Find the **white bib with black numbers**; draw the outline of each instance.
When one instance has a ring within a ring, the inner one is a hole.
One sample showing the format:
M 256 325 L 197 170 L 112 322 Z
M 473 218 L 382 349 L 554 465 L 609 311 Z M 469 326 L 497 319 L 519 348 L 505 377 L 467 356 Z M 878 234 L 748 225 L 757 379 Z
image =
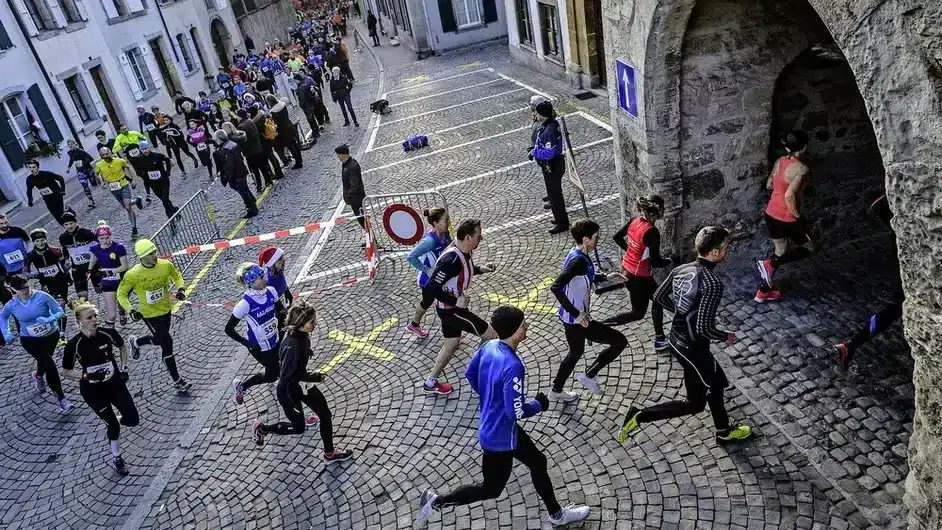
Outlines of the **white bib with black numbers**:
M 52 277 L 56 276 L 59 272 L 59 267 L 56 265 L 49 266 L 38 268 L 39 273 L 44 277 Z
M 107 362 L 99 365 L 90 366 L 85 369 L 86 373 L 90 374 L 95 373 L 100 373 L 104 375 L 102 381 L 111 379 L 115 373 L 114 364 L 111 362 Z

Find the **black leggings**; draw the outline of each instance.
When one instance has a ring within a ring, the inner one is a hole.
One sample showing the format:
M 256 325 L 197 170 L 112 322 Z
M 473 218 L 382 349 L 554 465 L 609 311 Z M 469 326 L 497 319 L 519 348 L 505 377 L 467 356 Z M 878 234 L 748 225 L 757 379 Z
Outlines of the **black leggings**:
M 44 202 L 50 214 L 55 220 L 55 221 L 61 225 L 61 217 L 65 211 L 64 200 L 64 195 L 59 193 L 54 193 L 51 195 L 43 197 Z
M 276 345 L 273 349 L 257 353 L 250 351 L 252 356 L 264 369 L 264 373 L 256 373 L 245 380 L 242 384 L 243 391 L 253 386 L 264 383 L 270 383 L 274 382 L 278 379 L 279 369 L 278 346 Z
M 587 369 L 586 374 L 590 377 L 594 377 L 617 357 L 627 346 L 628 342 L 624 335 L 618 331 L 597 321 L 590 320 L 588 327 L 583 327 L 579 324 L 564 324 L 565 334 L 569 348 L 569 352 L 560 365 L 553 383 L 553 391 L 560 392 L 584 353 L 586 340 L 609 345 L 598 356 L 594 363 Z
M 558 513 L 561 508 L 555 496 L 552 483 L 548 473 L 546 456 L 535 445 L 520 425 L 516 426 L 517 444 L 515 449 L 508 451 L 483 451 L 482 460 L 483 482 L 470 485 L 463 485 L 450 492 L 435 499 L 434 505 L 439 508 L 449 506 L 466 505 L 490 499 L 495 499 L 501 495 L 511 475 L 514 458 L 529 468 L 534 487 L 551 515 Z
M 169 177 L 164 177 L 159 179 L 149 181 L 154 194 L 161 202 L 164 208 L 166 216 L 169 218 L 175 213 L 176 208 L 170 199 L 170 181 Z
M 638 276 L 627 274 L 625 286 L 629 292 L 631 307 L 631 311 L 620 313 L 603 321 L 609 325 L 623 325 L 643 319 L 647 311 L 649 301 L 653 301 L 653 296 L 657 288 L 657 284 L 651 276 Z M 651 309 L 651 314 L 656 337 L 664 337 L 663 312 L 663 307 L 654 302 Z
M 54 394 L 60 399 L 65 397 L 62 388 L 60 376 L 53 355 L 57 347 L 59 337 L 59 333 L 54 333 L 41 337 L 33 337 L 21 336 L 20 341 L 25 351 L 37 361 L 37 375 L 40 377 L 45 377 L 46 382 Z
M 294 383 L 279 384 L 276 391 L 277 397 L 289 421 L 266 425 L 262 425 L 262 432 L 286 435 L 303 433 L 306 427 L 302 404 L 308 406 L 319 418 L 319 426 L 325 453 L 334 452 L 331 416 L 325 397 L 313 384 L 305 394 L 298 383 Z
M 93 411 L 107 426 L 107 436 L 110 441 L 118 440 L 120 432 L 120 425 L 132 427 L 139 424 L 139 415 L 132 397 L 125 383 L 115 374 L 110 380 L 98 383 L 82 380 L 79 386 L 80 392 L 86 403 Z M 112 407 L 116 408 L 120 412 L 122 417 L 119 423 Z
M 170 332 L 171 318 L 171 314 L 167 313 L 156 317 L 145 317 L 144 321 L 152 335 L 143 336 L 137 339 L 138 346 L 149 345 L 158 345 L 161 349 L 161 356 L 163 361 L 166 366 L 171 377 L 174 382 L 178 381 L 180 378 L 174 356 L 173 349 L 173 339 Z
M 728 383 L 725 374 L 710 352 L 708 341 L 701 341 L 692 347 L 686 347 L 679 344 L 671 337 L 670 343 L 673 355 L 677 358 L 684 370 L 684 382 L 687 395 L 687 400 L 676 400 L 662 403 L 643 409 L 637 416 L 638 423 L 644 423 L 702 413 L 708 403 L 716 431 L 724 432 L 729 429 L 729 421 L 724 401 L 724 390 Z
M 207 144 L 207 147 L 201 150 L 197 148 L 196 151 L 200 162 L 202 166 L 208 168 L 211 176 L 213 171 L 213 166 L 211 154 L 210 149 Z
M 879 312 L 872 315 L 865 324 L 861 326 L 853 337 L 847 344 L 848 349 L 855 350 L 885 330 L 896 321 L 902 317 L 903 312 L 901 303 L 891 303 L 884 307 Z
M 197 160 L 190 151 L 188 143 L 180 137 L 168 136 L 166 140 L 167 152 L 168 156 L 174 156 L 181 171 L 186 172 L 180 155 L 181 151 L 192 160 L 195 167 L 197 164 Z

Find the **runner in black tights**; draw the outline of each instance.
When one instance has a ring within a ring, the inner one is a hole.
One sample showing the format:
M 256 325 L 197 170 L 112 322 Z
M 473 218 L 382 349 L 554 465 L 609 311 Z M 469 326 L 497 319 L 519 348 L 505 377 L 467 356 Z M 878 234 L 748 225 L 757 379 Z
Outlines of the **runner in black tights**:
M 893 301 L 884 306 L 881 310 L 870 316 L 849 341 L 835 346 L 839 355 L 843 368 L 848 369 L 858 348 L 887 329 L 895 322 L 901 318 L 903 314 L 902 304 L 905 297 L 897 268 L 897 277 L 894 283 Z M 885 194 L 873 202 L 870 209 L 872 214 L 892 230 L 895 242 L 895 235 L 890 224 L 893 215 Z
M 310 335 L 316 324 L 316 313 L 314 307 L 303 300 L 298 300 L 289 309 L 285 325 L 285 331 L 279 350 L 280 371 L 276 393 L 278 399 L 289 421 L 266 425 L 256 418 L 252 430 L 252 440 L 259 446 L 264 445 L 265 434 L 302 434 L 305 430 L 305 421 L 302 404 L 306 405 L 318 415 L 321 436 L 324 447 L 323 459 L 328 463 L 346 460 L 353 456 L 353 451 L 348 449 L 334 449 L 333 441 L 332 416 L 324 396 L 312 383 L 323 382 L 324 376 L 320 372 L 308 373 L 307 366 L 311 352 Z M 302 390 L 301 382 L 308 384 L 308 389 L 306 393 Z

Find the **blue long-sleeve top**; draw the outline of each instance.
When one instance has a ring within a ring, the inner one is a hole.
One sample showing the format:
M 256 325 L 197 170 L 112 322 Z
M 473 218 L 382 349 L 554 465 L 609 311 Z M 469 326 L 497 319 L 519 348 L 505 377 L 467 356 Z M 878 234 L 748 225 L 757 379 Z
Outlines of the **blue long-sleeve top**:
M 534 416 L 542 411 L 540 403 L 535 399 L 527 399 L 525 387 L 525 367 L 515 351 L 506 343 L 496 339 L 487 342 L 478 350 L 468 365 L 465 375 L 472 388 L 479 396 L 481 401 L 479 425 L 479 439 L 482 449 L 490 451 L 510 451 L 515 449 L 518 443 L 516 425 L 517 420 Z
M 418 271 L 418 285 L 423 288 L 430 278 L 436 262 L 439 257 L 452 241 L 450 234 L 446 232 L 440 236 L 436 234 L 434 230 L 430 230 L 407 255 L 408 263 Z
M 18 319 L 21 337 L 41 337 L 50 335 L 59 331 L 58 324 L 59 319 L 66 315 L 53 297 L 43 291 L 34 291 L 24 303 L 19 297 L 15 297 L 4 305 L 0 313 L 0 329 L 7 343 L 14 341 L 14 336 L 9 327 L 9 320 L 11 316 Z

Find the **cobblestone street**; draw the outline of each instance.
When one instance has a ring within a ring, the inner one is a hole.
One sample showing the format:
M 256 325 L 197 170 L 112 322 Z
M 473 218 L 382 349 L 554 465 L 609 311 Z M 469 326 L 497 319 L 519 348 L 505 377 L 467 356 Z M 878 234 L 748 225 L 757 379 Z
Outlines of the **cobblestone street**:
M 457 387 L 448 398 L 427 396 L 420 387 L 441 345 L 440 327 L 431 310 L 425 321 L 432 334 L 422 341 L 404 331 L 420 292 L 401 248 L 385 253 L 374 281 L 342 282 L 367 275 L 358 224 L 352 221 L 315 234 L 281 239 L 295 291 L 318 291 L 308 299 L 319 309 L 310 370 L 327 372 L 319 386 L 331 407 L 337 445 L 357 451 L 352 461 L 325 465 L 317 428 L 296 436 L 272 436 L 260 450 L 249 439 L 252 420 L 275 421 L 284 418 L 271 384 L 253 387 L 240 407 L 231 400 L 230 380 L 256 371 L 257 363 L 222 332 L 230 310 L 198 304 L 234 301 L 240 292 L 233 275 L 239 262 L 256 260 L 259 244 L 201 255 L 185 275 L 195 306 L 173 330 L 181 373 L 195 384 L 189 396 L 178 396 L 153 349 L 132 365 L 130 387 L 141 415 L 141 425 L 121 432 L 130 477 L 117 477 L 107 466 L 104 427 L 81 400 L 75 382 L 63 383 L 77 410 L 60 416 L 50 396 L 37 397 L 28 376 L 33 363 L 18 344 L 0 349 L 2 431 L 0 447 L 0 529 L 413 529 L 419 495 L 428 486 L 442 492 L 481 479 L 481 453 L 477 439 L 478 400 L 462 376 L 478 343 L 466 339 L 442 378 Z M 912 360 L 898 325 L 865 347 L 848 373 L 842 370 L 833 349 L 890 296 L 897 266 L 889 234 L 873 225 L 853 241 L 831 242 L 812 258 L 782 269 L 784 300 L 773 306 L 752 302 L 759 279 L 753 262 L 771 248 L 763 227 L 734 242 L 729 264 L 716 269 L 727 286 L 719 320 L 739 332 L 736 345 L 712 348 L 733 385 L 726 393 L 731 420 L 753 424 L 756 436 L 738 447 L 717 446 L 709 411 L 681 420 L 647 424 L 623 447 L 614 439 L 626 410 L 684 395 L 681 366 L 653 349 L 651 321 L 622 327 L 630 346 L 600 377 L 605 393 L 596 397 L 572 381 L 580 400 L 520 423 L 545 453 L 560 504 L 583 503 L 592 508 L 586 529 L 836 529 L 895 526 L 903 522 L 902 496 L 913 411 Z M 485 318 L 502 302 L 525 309 L 530 327 L 520 353 L 527 367 L 529 394 L 548 390 L 567 344 L 548 288 L 573 240 L 568 234 L 548 235 L 551 215 L 540 206 L 545 189 L 539 167 L 527 159 L 530 120 L 527 102 L 535 92 L 552 96 L 557 114 L 566 118 L 591 217 L 600 223 L 602 264 L 616 264 L 621 257 L 610 236 L 620 227 L 619 193 L 606 96 L 577 101 L 570 86 L 510 63 L 506 43 L 494 43 L 416 62 L 392 61 L 398 50 L 368 48 L 354 56 L 354 102 L 362 128 L 341 127 L 338 108 L 326 136 L 304 155 L 304 169 L 292 170 L 263 197 L 260 216 L 243 223 L 239 196 L 217 183 L 208 190 L 223 238 L 257 234 L 353 214 L 340 203 L 340 165 L 332 149 L 345 141 L 362 166 L 367 195 L 436 191 L 446 199 L 453 223 L 471 217 L 482 219 L 485 239 L 474 260 L 497 264 L 497 272 L 474 280 L 470 309 Z M 429 529 L 538 529 L 551 527 L 525 467 L 517 464 L 504 494 L 496 500 L 433 514 Z M 129 234 L 128 220 L 109 197 L 101 196 L 98 210 L 76 205 L 82 227 L 107 218 L 119 237 Z M 618 292 L 593 299 L 595 318 L 628 309 L 628 295 Z M 207 181 L 203 168 L 183 180 L 174 175 L 173 199 L 181 203 Z M 165 220 L 157 201 L 138 217 L 142 234 L 150 234 Z M 404 154 L 400 142 L 417 133 L 429 136 L 430 147 Z M 390 100 L 392 114 L 368 116 L 368 104 L 381 96 Z M 571 217 L 583 217 L 579 196 L 564 182 Z M 122 334 L 142 333 L 143 325 L 131 324 Z M 53 235 L 61 231 L 47 216 L 44 225 Z M 588 346 L 585 358 L 593 361 L 600 347 Z

